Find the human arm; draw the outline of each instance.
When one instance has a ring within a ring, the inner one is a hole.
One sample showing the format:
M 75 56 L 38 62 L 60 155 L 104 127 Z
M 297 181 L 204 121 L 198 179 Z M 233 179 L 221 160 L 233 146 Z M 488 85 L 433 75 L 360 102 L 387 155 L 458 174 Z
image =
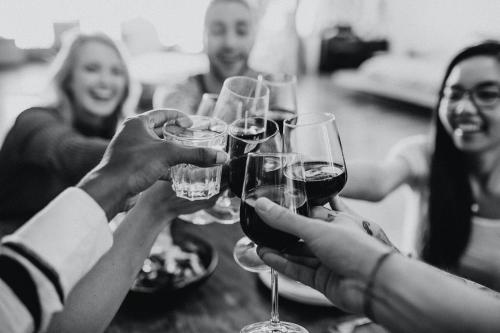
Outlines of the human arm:
M 188 214 L 213 205 L 216 198 L 204 201 L 190 201 L 176 197 L 169 182 L 159 181 L 149 189 L 141 194 L 138 201 L 113 234 L 114 242 L 112 247 L 88 274 L 83 277 L 70 294 L 62 312 L 55 315 L 51 323 L 49 332 L 103 332 L 117 311 L 136 277 L 158 234 L 179 214 Z
M 94 167 L 101 159 L 109 141 L 101 138 L 85 136 L 79 133 L 69 124 L 64 123 L 53 109 L 33 108 L 23 112 L 16 121 L 5 143 L 16 149 L 21 160 L 48 168 L 70 181 L 75 183 Z
M 77 282 L 111 246 L 112 238 L 104 212 L 93 199 L 80 189 L 69 187 L 40 212 L 13 234 L 3 238 L 0 250 L 0 321 L 5 329 L 10 332 L 26 332 L 45 329 L 53 313 L 60 311 L 69 292 Z
M 420 184 L 426 181 L 430 162 L 429 155 L 429 147 L 427 137 L 422 135 L 409 137 L 402 140 L 392 147 L 389 153 L 383 161 L 364 161 L 360 160 L 354 161 L 348 163 L 348 178 L 347 183 L 342 192 L 342 196 L 357 199 L 372 201 L 379 201 L 383 199 L 402 184 L 408 184 L 413 185 Z
M 106 216 L 113 217 L 130 197 L 146 189 L 161 177 L 166 175 L 169 167 L 182 162 L 196 164 L 202 166 L 220 164 L 226 160 L 225 153 L 203 148 L 187 148 L 163 141 L 157 135 L 165 121 L 175 121 L 180 125 L 189 125 L 190 120 L 181 113 L 169 110 L 154 110 L 129 119 L 125 122 L 108 147 L 100 164 L 80 182 L 79 188 L 72 188 L 64 192 L 17 232 L 5 238 L 1 251 L 12 259 L 9 263 L 0 263 L 2 273 L 0 287 L 5 296 L 1 298 L 0 317 L 8 325 L 12 324 L 12 331 L 27 332 L 44 328 L 54 313 L 60 311 L 67 295 L 80 278 L 86 274 L 95 263 L 111 246 L 111 236 L 106 222 Z M 22 277 L 28 283 L 20 283 Z M 19 270 L 8 269 L 16 266 Z M 9 272 L 15 276 L 8 276 Z
M 381 201 L 394 190 L 405 182 L 410 175 L 410 171 L 405 161 L 400 159 L 395 160 L 386 160 L 381 162 L 353 161 L 348 164 L 348 179 L 346 185 L 342 191 L 342 195 L 349 198 L 371 201 Z
M 180 163 L 188 163 L 200 166 L 210 166 L 224 163 L 227 158 L 227 154 L 221 151 L 206 148 L 188 147 L 160 139 L 158 135 L 162 129 L 162 125 L 168 121 L 175 121 L 181 126 L 190 126 L 191 120 L 183 113 L 175 110 L 163 109 L 157 109 L 127 119 L 122 125 L 108 147 L 100 163 L 88 174 L 82 179 L 78 185 L 93 197 L 103 208 L 110 219 L 118 212 L 123 210 L 126 200 L 146 189 L 160 178 L 168 178 L 170 167 Z
M 282 273 L 313 287 L 324 293 L 336 305 L 347 311 L 361 314 L 366 307 L 364 302 L 369 302 L 373 313 L 372 319 L 394 332 L 491 332 L 500 330 L 500 300 L 495 294 L 465 285 L 462 281 L 426 264 L 410 259 L 398 254 L 391 255 L 383 263 L 374 277 L 372 273 L 376 263 L 383 254 L 390 250 L 387 246 L 369 236 L 348 220 L 343 214 L 329 223 L 292 214 L 288 211 L 264 199 L 259 199 L 256 204 L 256 211 L 269 225 L 283 231 L 296 235 L 304 240 L 313 256 L 284 255 L 268 249 L 260 249 L 259 253 L 265 262 Z M 367 299 L 366 287 L 370 279 L 374 279 L 370 293 L 371 297 Z

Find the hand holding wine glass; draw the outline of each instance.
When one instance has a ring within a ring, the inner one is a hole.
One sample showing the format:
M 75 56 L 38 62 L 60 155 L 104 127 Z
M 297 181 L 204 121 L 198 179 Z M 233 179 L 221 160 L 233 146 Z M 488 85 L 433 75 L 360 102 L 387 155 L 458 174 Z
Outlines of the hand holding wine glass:
M 249 153 L 247 159 L 244 183 L 242 193 L 241 218 L 241 225 L 245 234 L 256 244 L 282 251 L 294 246 L 300 241 L 298 237 L 271 227 L 262 220 L 261 216 L 256 213 L 255 204 L 258 198 L 264 197 L 294 213 L 307 216 L 309 211 L 305 186 L 304 169 L 300 155 L 296 154 L 270 153 Z M 293 323 L 280 321 L 278 313 L 278 273 L 271 268 L 272 309 L 271 314 L 271 320 L 252 324 L 243 328 L 240 332 L 249 333 L 281 332 L 308 333 L 305 329 L 299 325 Z

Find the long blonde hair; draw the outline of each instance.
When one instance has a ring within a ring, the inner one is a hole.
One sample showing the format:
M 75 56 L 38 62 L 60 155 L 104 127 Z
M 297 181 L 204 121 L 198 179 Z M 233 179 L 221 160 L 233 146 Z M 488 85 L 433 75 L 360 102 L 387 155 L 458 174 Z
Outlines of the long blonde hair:
M 86 33 L 70 31 L 63 36 L 61 48 L 51 65 L 50 87 L 52 91 L 52 96 L 46 104 L 57 109 L 65 121 L 71 123 L 74 118 L 74 107 L 69 92 L 69 82 L 71 78 L 72 71 L 75 65 L 78 52 L 83 45 L 89 41 L 93 41 L 101 43 L 115 50 L 124 65 L 124 72 L 126 80 L 125 90 L 122 98 L 112 115 L 116 120 L 113 125 L 116 126 L 116 122 L 121 118 L 124 118 L 135 113 L 138 102 L 140 91 L 138 84 L 132 80 L 130 73 L 126 54 L 121 45 L 114 41 L 107 35 L 100 32 Z

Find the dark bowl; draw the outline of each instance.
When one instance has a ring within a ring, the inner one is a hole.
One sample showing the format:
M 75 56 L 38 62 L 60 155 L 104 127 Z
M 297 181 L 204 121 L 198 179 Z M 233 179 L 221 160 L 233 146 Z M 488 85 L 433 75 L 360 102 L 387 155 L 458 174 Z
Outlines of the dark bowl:
M 175 236 L 175 242 L 183 251 L 197 254 L 200 259 L 201 264 L 205 269 L 203 273 L 185 279 L 173 276 L 163 270 L 159 271 L 155 280 L 143 281 L 140 283 L 134 283 L 127 296 L 126 302 L 130 304 L 151 304 L 158 305 L 158 302 L 164 303 L 175 298 L 178 294 L 189 291 L 206 281 L 215 270 L 218 263 L 218 255 L 214 247 L 206 241 L 191 234 L 185 233 Z M 159 259 L 150 256 L 150 260 L 154 261 Z

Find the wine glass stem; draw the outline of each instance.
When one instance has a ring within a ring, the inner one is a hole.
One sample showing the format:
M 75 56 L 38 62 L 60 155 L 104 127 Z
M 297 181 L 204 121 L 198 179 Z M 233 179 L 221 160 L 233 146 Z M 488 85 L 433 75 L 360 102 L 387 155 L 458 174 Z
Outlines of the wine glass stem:
M 279 308 L 278 299 L 278 272 L 275 270 L 271 268 L 271 287 L 272 297 L 271 302 L 272 306 L 271 311 L 271 324 L 274 325 L 279 325 L 279 313 L 278 306 Z

